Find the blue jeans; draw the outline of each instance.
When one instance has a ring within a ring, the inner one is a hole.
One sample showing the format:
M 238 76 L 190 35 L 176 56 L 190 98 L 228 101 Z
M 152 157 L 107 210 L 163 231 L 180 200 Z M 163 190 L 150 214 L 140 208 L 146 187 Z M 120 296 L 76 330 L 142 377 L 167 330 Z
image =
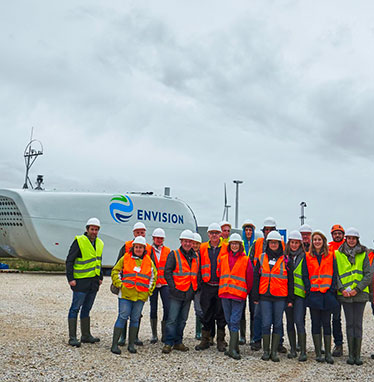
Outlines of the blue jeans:
M 305 333 L 305 320 L 306 310 L 305 299 L 299 296 L 295 296 L 295 300 L 293 306 L 294 307 L 286 307 L 287 327 L 287 332 L 295 332 L 295 326 L 296 324 L 297 333 Z
M 238 332 L 240 327 L 240 322 L 242 317 L 242 313 L 244 309 L 246 301 L 244 300 L 241 301 L 227 298 L 222 298 L 221 300 L 224 313 L 227 324 L 230 331 L 234 332 Z
M 335 345 L 342 345 L 343 343 L 343 337 L 341 319 L 341 304 L 339 301 L 339 306 L 332 311 L 332 322 L 333 336 Z
M 81 310 L 80 315 L 80 319 L 84 318 L 89 317 L 89 314 L 94 302 L 97 292 L 98 291 L 90 292 L 77 292 L 73 291 L 73 297 L 71 306 L 68 314 L 68 318 L 77 318 L 80 310 Z
M 283 313 L 285 309 L 286 305 L 286 301 L 282 300 L 272 301 L 260 300 L 260 304 L 262 317 L 262 335 L 271 334 L 271 327 L 273 327 L 273 334 L 277 334 L 282 335 L 283 322 L 282 321 L 283 317 Z
M 261 305 L 259 304 L 254 304 L 254 309 L 253 336 L 253 342 L 257 342 L 261 341 L 262 337 L 262 322 Z
M 166 285 L 159 288 L 155 288 L 153 292 L 152 296 L 150 296 L 150 318 L 153 319 L 157 319 L 158 303 L 158 295 L 160 294 L 162 302 L 163 308 L 163 321 L 166 321 L 168 317 L 169 307 L 169 289 L 168 285 Z
M 123 328 L 129 317 L 130 317 L 130 327 L 139 327 L 139 322 L 144 304 L 144 301 L 139 300 L 137 301 L 133 301 L 121 298 L 119 298 L 118 301 L 119 302 L 118 307 L 119 313 L 115 325 L 117 327 Z
M 170 297 L 169 301 L 170 301 L 169 315 L 166 322 L 165 331 L 165 344 L 172 346 L 175 345 L 181 344 L 183 340 L 183 333 L 188 317 L 190 307 L 191 303 L 191 300 L 185 301 L 180 301 Z

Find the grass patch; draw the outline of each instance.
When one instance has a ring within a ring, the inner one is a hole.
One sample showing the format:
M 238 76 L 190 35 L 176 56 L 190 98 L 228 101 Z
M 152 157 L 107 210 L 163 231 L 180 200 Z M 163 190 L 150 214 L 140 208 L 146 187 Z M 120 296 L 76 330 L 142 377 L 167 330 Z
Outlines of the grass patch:
M 56 271 L 61 272 L 65 272 L 65 264 L 58 264 L 42 262 L 31 261 L 18 258 L 0 258 L 0 262 L 3 263 L 8 264 L 10 269 L 16 269 L 24 271 L 49 271 L 54 272 Z

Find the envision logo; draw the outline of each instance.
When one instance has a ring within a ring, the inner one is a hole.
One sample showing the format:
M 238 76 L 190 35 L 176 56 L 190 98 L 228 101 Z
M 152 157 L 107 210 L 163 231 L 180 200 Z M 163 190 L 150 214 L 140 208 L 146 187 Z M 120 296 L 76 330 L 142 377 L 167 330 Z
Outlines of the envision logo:
M 133 203 L 130 197 L 122 195 L 117 195 L 111 199 L 110 205 L 109 207 L 112 218 L 118 223 L 125 222 L 129 221 L 131 219 L 133 210 Z

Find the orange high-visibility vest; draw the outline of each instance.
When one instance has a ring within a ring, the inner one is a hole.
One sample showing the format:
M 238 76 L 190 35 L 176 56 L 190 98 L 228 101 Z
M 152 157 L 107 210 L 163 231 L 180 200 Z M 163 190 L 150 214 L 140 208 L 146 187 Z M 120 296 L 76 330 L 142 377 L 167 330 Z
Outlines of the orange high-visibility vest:
M 331 287 L 333 275 L 333 265 L 334 255 L 330 250 L 327 256 L 323 255 L 322 257 L 321 264 L 319 264 L 317 258 L 313 256 L 308 251 L 306 254 L 306 261 L 309 274 L 309 278 L 311 283 L 311 292 L 318 292 L 325 293 Z
M 211 264 L 208 252 L 209 244 L 209 242 L 203 242 L 200 247 L 201 267 L 201 272 L 202 278 L 205 283 L 209 282 L 211 277 Z M 227 244 L 223 242 L 221 242 L 219 248 L 220 246 L 220 251 L 218 255 L 218 258 L 223 255 L 228 253 L 227 252 Z M 218 263 L 218 259 L 217 260 L 217 265 Z
M 368 253 L 369 261 L 371 266 L 373 263 L 374 255 L 374 251 L 372 251 Z
M 192 283 L 193 290 L 196 291 L 198 283 L 197 282 L 197 277 L 199 265 L 199 262 L 197 257 L 192 258 L 192 262 L 190 266 L 187 260 L 184 256 L 179 249 L 174 251 L 173 252 L 176 262 L 176 266 L 173 272 L 173 278 L 175 285 L 176 289 L 184 292 L 188 291 Z
M 258 260 L 264 252 L 266 248 L 266 245 L 264 249 L 264 238 L 259 238 L 255 241 L 254 246 L 255 244 L 255 250 L 254 255 L 253 262 L 254 268 L 256 265 Z M 280 242 L 282 243 L 283 251 L 285 250 L 285 244 L 283 240 Z
M 134 239 L 130 241 L 126 241 L 125 244 L 125 253 L 129 252 L 132 246 Z M 152 247 L 151 245 L 147 243 L 146 246 L 147 255 L 151 256 Z
M 136 261 L 129 252 L 124 255 L 123 266 L 123 270 L 122 281 L 124 286 L 128 288 L 133 288 L 135 287 L 138 292 L 148 292 L 150 286 L 150 282 L 152 274 L 152 261 L 149 255 L 145 255 L 142 260 L 140 270 L 135 270 L 137 267 Z
M 163 285 L 167 285 L 166 278 L 165 280 L 164 274 L 165 266 L 168 254 L 170 253 L 170 248 L 163 246 L 161 250 L 160 259 L 158 261 L 157 256 L 155 252 L 154 255 L 155 265 L 157 269 L 157 283 L 159 283 Z
M 264 252 L 259 259 L 260 263 L 260 270 L 261 272 L 259 288 L 259 294 L 265 294 L 269 289 L 271 296 L 283 297 L 287 297 L 288 293 L 288 278 L 286 266 L 285 261 L 283 255 L 278 258 L 276 262 L 271 269 L 269 264 L 268 255 Z M 270 289 L 268 288 L 270 283 Z
M 328 243 L 328 248 L 330 253 L 331 252 L 334 256 L 335 258 L 335 251 L 339 249 L 342 244 L 344 243 L 345 239 L 341 240 L 343 241 L 338 242 L 332 241 Z
M 223 254 L 219 259 L 217 269 L 217 276 L 220 278 L 218 295 L 220 296 L 226 293 L 245 299 L 246 299 L 248 293 L 247 288 L 246 275 L 249 257 L 243 254 L 244 255 L 239 256 L 231 270 L 229 264 L 229 254 Z

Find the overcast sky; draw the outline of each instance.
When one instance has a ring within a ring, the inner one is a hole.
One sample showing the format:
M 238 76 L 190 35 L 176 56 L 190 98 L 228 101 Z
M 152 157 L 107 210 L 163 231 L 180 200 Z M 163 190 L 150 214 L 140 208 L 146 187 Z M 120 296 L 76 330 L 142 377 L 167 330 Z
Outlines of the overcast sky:
M 240 190 L 240 222 L 250 217 L 260 229 L 266 216 L 273 216 L 280 227 L 294 229 L 299 226 L 300 202 L 306 200 L 307 223 L 328 233 L 332 223 L 358 227 L 364 244 L 373 247 L 374 231 L 373 205 L 374 79 L 374 5 L 373 1 L 264 1 L 105 1 L 83 0 L 50 1 L 16 0 L 0 2 L 0 124 L 2 135 L 0 142 L 0 187 L 22 187 L 24 180 L 23 152 L 34 126 L 34 137 L 43 142 L 44 154 L 32 168 L 31 177 L 34 182 L 37 174 L 44 174 L 46 189 L 123 193 L 130 191 L 152 191 L 162 195 L 164 186 L 170 186 L 173 195 L 187 202 L 194 211 L 200 226 L 221 220 L 223 211 L 223 183 L 227 183 L 231 219 L 234 223 L 235 189 L 232 179 L 244 180 Z

